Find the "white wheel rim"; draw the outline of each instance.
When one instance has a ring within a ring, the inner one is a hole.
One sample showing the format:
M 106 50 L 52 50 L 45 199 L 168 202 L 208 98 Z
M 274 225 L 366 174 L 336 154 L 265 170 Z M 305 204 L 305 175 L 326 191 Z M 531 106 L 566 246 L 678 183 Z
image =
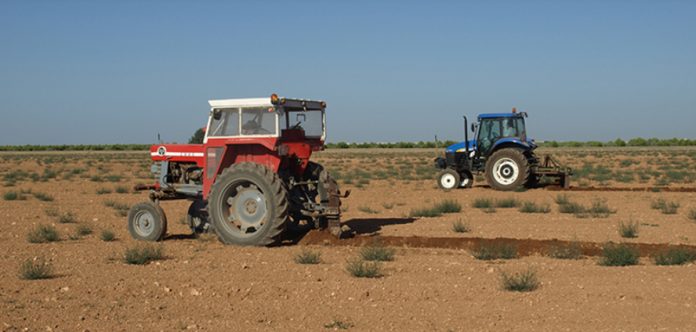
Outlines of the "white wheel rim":
M 519 168 L 516 162 L 509 158 L 501 158 L 494 163 L 493 170 L 493 177 L 497 183 L 504 185 L 509 185 L 513 183 L 518 179 L 519 175 Z
M 440 182 L 443 188 L 448 189 L 454 188 L 456 184 L 456 179 L 454 175 L 447 173 L 443 174 L 440 178 Z

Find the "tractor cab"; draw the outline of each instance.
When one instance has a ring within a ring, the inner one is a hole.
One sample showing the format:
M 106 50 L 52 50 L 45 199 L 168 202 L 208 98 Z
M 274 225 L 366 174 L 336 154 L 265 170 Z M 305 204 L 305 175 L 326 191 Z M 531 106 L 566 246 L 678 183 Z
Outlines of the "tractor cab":
M 476 151 L 478 155 L 484 157 L 489 156 L 496 146 L 504 143 L 527 144 L 531 148 L 536 147 L 531 140 L 527 141 L 526 131 L 524 118 L 526 117 L 526 113 L 501 113 L 481 114 L 478 118 L 478 124 L 473 127 L 478 128 L 476 140 L 478 142 Z
M 549 156 L 540 162 L 533 151 L 538 147 L 533 140 L 528 138 L 525 124 L 526 112 L 517 112 L 514 107 L 511 113 L 497 113 L 479 114 L 477 122 L 472 124 L 471 129 L 475 138 L 469 141 L 467 117 L 464 117 L 465 135 L 465 141 L 453 144 L 446 148 L 444 158 L 440 157 L 435 160 L 436 167 L 441 169 L 438 178 L 438 185 L 445 190 L 449 190 L 459 187 L 471 187 L 473 183 L 473 175 L 483 173 L 489 185 L 497 190 L 515 190 L 523 186 L 531 187 L 536 186 L 542 176 L 556 178 L 562 186 L 567 187 L 571 169 L 560 166 L 556 160 Z

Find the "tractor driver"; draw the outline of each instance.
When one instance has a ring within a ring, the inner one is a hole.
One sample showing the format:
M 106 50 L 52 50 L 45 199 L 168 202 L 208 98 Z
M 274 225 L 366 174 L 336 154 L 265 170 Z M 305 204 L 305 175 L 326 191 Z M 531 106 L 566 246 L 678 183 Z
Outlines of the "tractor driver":
M 516 137 L 516 130 L 514 127 L 513 119 L 507 119 L 505 122 L 503 132 L 503 137 Z
M 270 131 L 262 127 L 261 123 L 264 111 L 260 110 L 245 110 L 244 112 L 248 114 L 253 112 L 253 118 L 248 121 L 242 125 L 242 135 L 247 135 L 270 134 Z

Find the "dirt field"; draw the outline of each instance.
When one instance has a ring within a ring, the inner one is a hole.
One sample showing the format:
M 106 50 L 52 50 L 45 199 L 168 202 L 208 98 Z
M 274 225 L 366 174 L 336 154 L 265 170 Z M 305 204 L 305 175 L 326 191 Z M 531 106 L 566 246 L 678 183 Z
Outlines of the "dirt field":
M 219 331 L 285 330 L 296 331 L 348 330 L 449 331 L 492 330 L 608 330 L 613 331 L 696 330 L 696 264 L 657 266 L 652 256 L 676 244 L 688 249 L 696 245 L 696 192 L 667 192 L 659 188 L 696 188 L 696 149 L 584 149 L 551 150 L 560 160 L 577 170 L 572 185 L 603 188 L 658 188 L 639 192 L 574 191 L 565 193 L 541 189 L 504 193 L 485 188 L 480 178 L 472 189 L 444 193 L 436 188 L 432 163 L 436 150 L 329 150 L 316 158 L 340 179 L 341 189 L 352 189 L 352 195 L 344 201 L 344 223 L 358 232 L 356 239 L 335 241 L 316 231 L 276 248 L 225 247 L 212 237 L 192 238 L 183 221 L 189 202 L 162 202 L 169 220 L 168 238 L 160 244 L 166 258 L 143 266 L 124 263 L 124 251 L 139 244 L 128 235 L 124 213 L 128 206 L 146 199 L 146 194 L 130 192 L 133 184 L 151 181 L 147 153 L 0 153 L 0 266 L 0 326 L 3 331 L 69 331 L 196 330 Z M 382 278 L 356 278 L 346 271 L 347 261 L 360 256 L 361 246 L 380 238 L 395 249 L 395 260 L 381 263 Z M 599 265 L 602 245 L 610 241 L 636 244 L 641 256 L 638 265 L 620 267 Z M 532 292 L 513 292 L 503 289 L 501 275 L 534 270 L 541 284 Z M 519 258 L 486 260 L 474 258 L 488 240 L 512 243 Z M 52 278 L 39 280 L 20 279 L 20 267 L 25 260 L 44 257 L 53 268 Z M 60 241 L 30 244 L 27 235 L 42 224 L 56 228 Z M 421 218 L 418 209 L 430 209 L 443 201 L 458 204 L 461 211 Z M 577 245 L 583 255 L 577 259 L 558 259 L 551 253 L 554 244 Z M 306 249 L 322 254 L 320 265 L 295 264 L 295 255 Z M 563 199 L 586 207 L 586 212 L 561 213 Z M 624 238 L 619 234 L 620 224 L 637 226 L 637 238 Z M 521 212 L 526 201 L 547 209 L 539 213 Z M 115 233 L 115 241 L 102 241 L 103 230 Z M 469 232 L 453 232 L 454 224 L 465 226 Z M 604 208 L 592 210 L 593 204 Z

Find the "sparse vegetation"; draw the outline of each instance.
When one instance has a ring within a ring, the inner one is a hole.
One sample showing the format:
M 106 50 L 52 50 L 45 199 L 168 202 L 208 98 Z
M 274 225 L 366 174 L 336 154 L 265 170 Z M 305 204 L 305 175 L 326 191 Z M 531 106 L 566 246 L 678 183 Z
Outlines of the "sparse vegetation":
M 359 211 L 370 214 L 376 214 L 380 212 L 378 211 L 373 209 L 367 206 L 359 206 L 358 209 Z
M 501 273 L 501 282 L 503 289 L 508 291 L 523 292 L 529 292 L 537 289 L 540 285 L 536 272 L 532 269 L 528 269 L 524 271 L 511 274 L 504 272 Z
M 625 244 L 618 244 L 608 243 L 603 246 L 602 252 L 602 256 L 600 257 L 599 264 L 605 266 L 627 266 L 634 265 L 638 264 L 639 260 L 639 251 Z
M 472 206 L 475 208 L 484 209 L 489 209 L 494 208 L 494 202 L 492 199 L 486 198 L 476 198 L 473 202 Z
M 573 242 L 568 245 L 558 246 L 552 247 L 549 251 L 548 255 L 553 258 L 560 259 L 580 259 L 582 256 L 582 249 L 578 242 Z
M 76 216 L 73 213 L 69 212 L 63 214 L 58 218 L 58 222 L 61 223 L 65 224 L 66 223 L 75 223 L 77 219 L 76 220 Z
M 77 226 L 75 230 L 75 231 L 78 236 L 84 236 L 92 234 L 92 232 L 93 232 L 91 227 L 87 225 L 82 224 Z
M 163 259 L 163 249 L 161 246 L 151 245 L 138 245 L 134 247 L 129 248 L 125 251 L 124 258 L 125 263 L 129 264 L 138 265 L 142 265 L 147 264 L 151 262 Z
M 461 211 L 461 204 L 456 201 L 452 200 L 444 200 L 444 201 L 437 203 L 431 208 L 421 208 L 413 209 L 410 214 L 411 217 L 438 217 L 448 213 L 457 213 Z
M 310 249 L 303 248 L 300 253 L 296 254 L 294 258 L 294 261 L 299 264 L 317 264 L 321 263 L 321 256 L 320 252 L 314 251 L 308 250 Z
M 678 202 L 674 202 L 663 200 L 665 199 L 660 198 L 655 201 L 651 204 L 651 208 L 654 209 L 658 210 L 663 214 L 669 215 L 676 214 L 680 205 Z
M 696 209 L 692 208 L 693 209 L 690 209 L 687 216 L 690 220 L 695 221 L 696 221 Z
M 696 253 L 695 251 L 677 247 L 674 247 L 658 254 L 654 258 L 656 265 L 681 265 L 693 262 L 696 258 Z
M 512 198 L 506 198 L 498 200 L 495 201 L 495 207 L 498 208 L 515 208 L 520 206 L 520 201 L 516 199 L 511 197 Z
M 531 202 L 525 201 L 527 202 L 523 202 L 519 209 L 520 212 L 525 213 L 548 213 L 552 210 L 548 204 L 537 204 L 533 202 Z
M 374 261 L 365 261 L 358 258 L 347 261 L 346 269 L 352 276 L 360 278 L 378 278 L 382 276 L 381 267 L 380 262 Z
M 41 192 L 33 192 L 32 195 L 37 199 L 41 201 L 50 202 L 48 201 L 53 201 L 54 199 L 51 195 Z
M 19 275 L 21 279 L 28 280 L 48 279 L 53 277 L 52 273 L 53 269 L 52 265 L 42 257 L 38 257 L 25 260 L 20 266 L 19 271 Z
M 103 230 L 100 235 L 100 239 L 103 241 L 108 242 L 114 241 L 115 239 L 115 235 L 112 231 L 108 230 Z
M 8 191 L 3 194 L 3 199 L 7 201 L 21 200 L 21 195 L 15 191 Z
M 349 322 L 336 319 L 335 319 L 330 322 L 325 324 L 324 323 L 324 328 L 329 329 L 347 330 L 348 329 L 354 326 L 353 324 Z
M 518 258 L 517 248 L 513 245 L 509 244 L 482 244 L 472 251 L 472 255 L 479 260 L 511 259 Z
M 631 221 L 627 223 L 621 222 L 619 223 L 618 228 L 620 236 L 624 238 L 635 238 L 638 236 L 638 232 L 639 224 L 635 222 Z
M 466 224 L 460 220 L 456 220 L 458 221 L 453 222 L 452 226 L 452 230 L 457 233 L 467 233 L 471 231 L 470 227 Z
M 98 190 L 97 188 L 96 194 L 99 195 L 109 194 L 112 193 L 112 190 L 108 188 L 99 188 Z
M 118 186 L 115 188 L 115 192 L 120 194 L 124 194 L 129 193 L 129 189 L 127 187 L 123 186 Z
M 43 243 L 59 241 L 59 235 L 55 227 L 48 225 L 38 225 L 36 228 L 28 233 L 27 238 L 28 242 L 33 243 Z
M 392 261 L 394 258 L 395 250 L 391 248 L 385 246 L 379 242 L 375 242 L 370 245 L 366 246 L 361 249 L 360 254 L 363 259 L 367 261 Z

